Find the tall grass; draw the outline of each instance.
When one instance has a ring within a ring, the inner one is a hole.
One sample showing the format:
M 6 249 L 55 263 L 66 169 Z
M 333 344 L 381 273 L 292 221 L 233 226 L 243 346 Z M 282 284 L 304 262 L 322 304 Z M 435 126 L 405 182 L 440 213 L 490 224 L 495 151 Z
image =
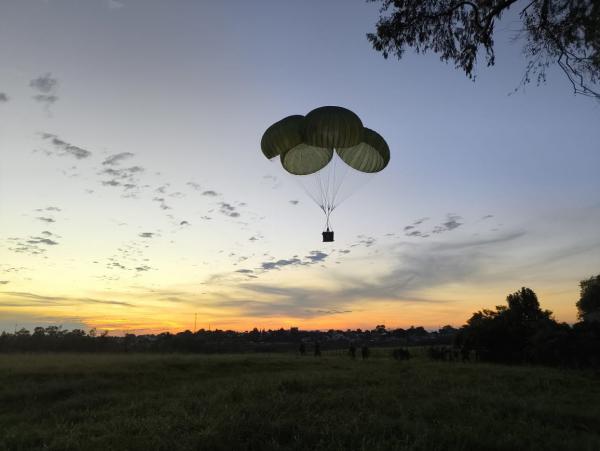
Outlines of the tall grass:
M 92 354 L 0 355 L 0 449 L 17 450 L 25 449 L 88 450 L 92 449 L 173 450 L 195 449 L 226 450 L 327 449 L 412 450 L 483 449 L 504 450 L 527 449 L 600 450 L 600 377 L 592 372 L 529 367 L 431 362 L 421 356 L 406 363 L 390 359 L 389 351 L 375 350 L 371 359 L 351 361 L 344 353 L 326 353 L 320 358 L 283 355 L 96 355 Z

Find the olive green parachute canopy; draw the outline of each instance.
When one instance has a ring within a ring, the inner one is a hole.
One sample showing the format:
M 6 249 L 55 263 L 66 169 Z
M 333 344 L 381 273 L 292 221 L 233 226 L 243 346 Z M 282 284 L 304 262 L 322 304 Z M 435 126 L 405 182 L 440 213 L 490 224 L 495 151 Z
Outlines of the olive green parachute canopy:
M 360 119 L 356 114 L 349 110 L 338 106 L 324 106 L 313 110 L 307 114 L 305 118 L 304 141 L 308 145 L 330 149 L 351 147 L 357 145 L 362 141 L 363 135 L 363 125 Z
M 344 148 L 336 148 L 337 153 L 344 162 L 354 169 L 366 173 L 373 173 L 378 172 L 385 168 L 389 162 L 390 158 L 390 150 L 385 140 L 379 134 L 372 130 L 365 127 L 364 132 L 363 141 L 356 146 Z
M 328 164 L 332 158 L 334 150 L 326 148 L 312 146 L 303 143 L 287 151 L 281 153 L 281 162 L 284 169 L 288 172 L 295 175 L 307 175 L 317 172 Z
M 264 155 L 269 159 L 271 159 L 287 151 L 303 142 L 303 137 L 304 117 L 300 115 L 292 115 L 281 120 L 270 126 L 265 132 L 261 140 L 261 148 Z
M 348 109 L 336 106 L 324 106 L 313 110 L 305 116 L 297 115 L 289 116 L 271 125 L 265 132 L 261 140 L 261 150 L 268 159 L 280 156 L 281 164 L 286 171 L 295 175 L 309 175 L 317 172 L 326 166 L 332 160 L 334 149 L 347 165 L 360 172 L 369 173 L 379 172 L 386 167 L 390 159 L 390 150 L 384 139 L 377 132 L 364 127 L 359 117 Z

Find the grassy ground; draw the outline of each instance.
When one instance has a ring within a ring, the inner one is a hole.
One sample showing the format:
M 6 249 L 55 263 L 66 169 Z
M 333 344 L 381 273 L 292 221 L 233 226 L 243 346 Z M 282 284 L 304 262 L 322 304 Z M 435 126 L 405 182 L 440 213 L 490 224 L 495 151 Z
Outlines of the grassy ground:
M 421 357 L 408 362 L 397 362 L 379 352 L 367 361 L 350 361 L 345 355 L 327 354 L 321 358 L 280 355 L 0 355 L 0 450 L 43 449 L 67 450 L 156 449 L 264 450 L 277 449 L 350 449 L 478 450 L 555 449 L 600 450 L 600 377 L 597 373 L 540 368 L 433 362 Z

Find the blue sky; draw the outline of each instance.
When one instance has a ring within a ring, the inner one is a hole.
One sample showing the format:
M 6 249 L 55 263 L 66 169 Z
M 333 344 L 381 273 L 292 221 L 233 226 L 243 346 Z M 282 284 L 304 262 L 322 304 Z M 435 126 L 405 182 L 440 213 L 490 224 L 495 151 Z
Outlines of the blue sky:
M 383 322 L 391 326 L 462 324 L 474 310 L 502 303 L 506 295 L 524 285 L 534 289 L 559 320 L 574 321 L 579 280 L 600 271 L 599 103 L 573 95 L 561 72 L 550 70 L 546 85 L 519 88 L 525 64 L 516 35 L 518 22 L 508 14 L 498 26 L 496 67 L 478 67 L 475 83 L 433 55 L 407 55 L 401 60 L 386 60 L 372 49 L 364 34 L 373 30 L 378 6 L 360 1 L 295 2 L 33 1 L 4 2 L 0 7 L 0 155 L 0 329 L 46 322 L 121 330 L 184 329 L 195 311 L 203 322 L 241 329 L 256 326 L 367 327 Z M 292 179 L 260 154 L 260 136 L 270 124 L 289 114 L 303 114 L 323 104 L 349 107 L 386 139 L 391 149 L 391 164 L 339 207 L 332 218 L 337 240 L 330 246 L 320 242 L 324 216 Z

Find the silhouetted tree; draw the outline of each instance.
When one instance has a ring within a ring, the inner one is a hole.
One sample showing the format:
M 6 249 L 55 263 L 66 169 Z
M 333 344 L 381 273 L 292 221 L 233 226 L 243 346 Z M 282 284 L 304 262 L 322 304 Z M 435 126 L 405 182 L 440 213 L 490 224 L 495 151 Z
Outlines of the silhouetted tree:
M 580 298 L 576 304 L 578 311 L 578 317 L 585 321 L 600 321 L 600 275 L 580 281 Z
M 502 362 L 520 362 L 532 359 L 534 352 L 531 347 L 532 339 L 537 332 L 543 329 L 552 329 L 556 324 L 550 311 L 541 309 L 536 295 L 531 289 L 523 287 L 518 291 L 507 296 L 507 306 L 497 306 L 495 311 L 485 309 L 474 314 L 470 318 L 457 336 L 456 343 L 459 347 L 463 348 L 465 353 L 471 350 L 475 350 L 476 354 L 483 359 Z
M 600 99 L 600 91 L 597 86 L 600 76 L 600 3 L 596 0 L 533 0 L 529 1 L 505 0 L 369 0 L 382 3 L 381 14 L 375 32 L 366 34 L 376 51 L 381 51 L 386 59 L 390 53 L 401 58 L 406 49 L 411 47 L 418 53 L 432 51 L 438 54 L 442 61 L 451 61 L 469 77 L 473 79 L 475 65 L 479 54 L 484 53 L 487 67 L 495 64 L 494 39 L 495 25 L 513 4 L 520 4 L 521 31 L 519 37 L 525 40 L 524 53 L 528 59 L 522 84 L 528 83 L 533 79 L 539 84 L 545 81 L 546 70 L 551 65 L 558 65 L 568 78 L 575 92 Z

